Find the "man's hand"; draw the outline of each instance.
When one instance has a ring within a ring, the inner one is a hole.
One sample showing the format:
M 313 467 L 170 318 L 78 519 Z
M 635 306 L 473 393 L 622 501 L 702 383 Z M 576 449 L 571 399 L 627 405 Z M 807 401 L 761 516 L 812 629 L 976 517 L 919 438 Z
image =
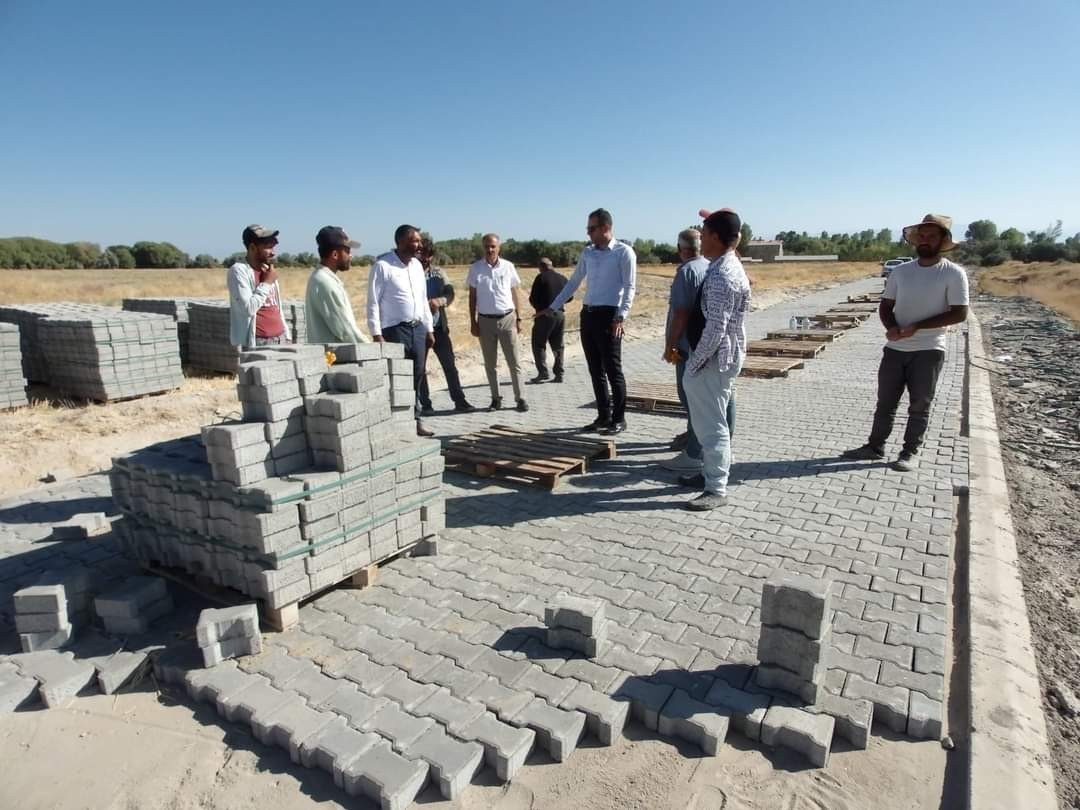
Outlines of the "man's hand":
M 436 313 L 441 305 L 439 304 L 440 299 L 436 298 L 428 299 L 429 308 L 432 313 Z
M 675 347 L 670 346 L 665 348 L 663 358 L 668 364 L 676 364 L 683 359 L 679 350 Z
M 472 321 L 470 324 L 470 331 L 473 336 L 479 338 L 480 334 L 479 325 L 477 321 Z
M 622 319 L 616 319 L 612 321 L 610 330 L 613 337 L 616 338 L 621 338 L 624 333 L 624 323 Z
M 269 284 L 275 283 L 278 279 L 279 275 L 275 267 L 270 265 L 263 279 L 262 283 Z
M 372 338 L 375 343 L 384 343 L 385 341 L 384 337 L 380 334 L 376 335 L 373 335 L 373 338 Z
M 432 349 L 435 343 L 435 338 L 433 332 L 427 332 L 425 336 L 425 345 L 427 349 Z
M 522 320 L 520 317 L 516 317 L 516 321 L 515 323 L 516 327 L 516 331 L 519 335 L 522 330 Z
M 913 336 L 917 331 L 916 327 L 912 326 L 908 326 L 906 327 L 899 327 L 898 330 L 900 338 L 907 338 Z

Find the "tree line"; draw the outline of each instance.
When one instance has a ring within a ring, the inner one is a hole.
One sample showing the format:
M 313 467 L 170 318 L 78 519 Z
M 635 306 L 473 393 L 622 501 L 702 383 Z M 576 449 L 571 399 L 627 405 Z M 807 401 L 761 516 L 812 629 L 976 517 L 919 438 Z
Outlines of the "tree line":
M 208 253 L 191 256 L 170 242 L 138 241 L 131 245 L 111 245 L 104 248 L 93 242 L 60 243 L 29 237 L 0 238 L 0 267 L 19 269 L 53 268 L 98 269 L 151 268 L 222 268 L 244 259 L 245 253 L 237 252 L 220 260 Z M 1063 240 L 1061 220 L 1040 231 L 1023 232 L 1011 226 L 1000 232 L 994 222 L 984 219 L 970 223 L 955 254 L 956 261 L 970 265 L 994 266 L 1010 259 L 1028 262 L 1049 262 L 1061 260 L 1080 262 L 1080 232 Z M 775 234 L 775 239 L 782 240 L 785 255 L 837 255 L 840 261 L 878 261 L 913 252 L 905 242 L 894 240 L 889 228 L 877 230 L 869 229 L 854 233 L 822 233 L 817 236 L 791 230 Z M 542 257 L 550 258 L 556 267 L 574 267 L 586 243 L 582 241 L 519 240 L 510 238 L 502 243 L 502 256 L 517 264 L 534 267 Z M 465 266 L 483 255 L 481 233 L 474 233 L 471 237 L 436 240 L 436 264 Z M 677 263 L 678 256 L 675 244 L 637 238 L 631 242 L 641 265 Z M 315 267 L 319 259 L 313 252 L 279 253 L 276 264 L 283 267 Z M 354 263 L 361 266 L 373 263 L 377 257 L 367 254 L 354 257 Z M 747 245 L 754 237 L 752 228 L 744 222 L 742 245 Z

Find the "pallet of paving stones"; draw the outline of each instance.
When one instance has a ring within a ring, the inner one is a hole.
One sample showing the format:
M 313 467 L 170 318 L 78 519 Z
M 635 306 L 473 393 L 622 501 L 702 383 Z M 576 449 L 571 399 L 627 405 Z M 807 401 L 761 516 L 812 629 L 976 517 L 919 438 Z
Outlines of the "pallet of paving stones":
M 127 399 L 177 389 L 183 382 L 176 325 L 170 318 L 154 314 L 129 312 L 97 305 L 57 303 L 0 308 L 0 321 L 19 323 L 26 378 L 47 384 L 61 395 L 104 402 Z
M 847 333 L 845 329 L 827 329 L 813 328 L 811 329 L 785 329 L 768 332 L 766 337 L 770 340 L 782 340 L 813 341 L 825 343 L 832 342 L 841 338 Z
M 747 355 L 754 356 L 794 357 L 812 359 L 824 352 L 827 347 L 825 343 L 780 339 L 752 340 L 747 347 Z
M 839 303 L 828 308 L 827 313 L 831 315 L 847 315 L 853 317 L 857 317 L 868 318 L 877 313 L 878 309 L 878 305 L 873 303 L 859 304 L 855 304 Z
M 222 300 L 192 300 L 188 306 L 189 332 L 187 343 L 187 364 L 193 368 L 214 372 L 232 374 L 238 371 L 240 349 L 231 343 L 231 319 L 228 301 Z M 281 303 L 282 314 L 294 343 L 305 343 L 307 334 L 305 305 L 303 301 L 289 299 Z
M 586 439 L 580 437 L 520 430 L 497 425 L 490 428 L 452 438 L 442 447 L 447 466 L 482 477 L 497 476 L 523 480 L 548 489 L 556 489 L 563 475 L 586 472 L 589 459 L 615 459 L 616 452 L 614 440 Z
M 679 415 L 685 415 L 686 411 L 678 397 L 677 389 L 675 385 L 667 383 L 641 382 L 634 382 L 627 385 L 626 404 L 627 408 L 643 411 Z
M 158 298 L 140 297 L 140 298 L 124 298 L 121 305 L 124 310 L 135 312 L 146 312 L 170 316 L 177 324 L 179 346 L 182 364 L 186 366 L 189 362 L 189 346 L 190 326 L 188 308 L 193 303 L 214 303 L 214 299 L 185 297 L 165 298 Z
M 808 317 L 814 328 L 841 329 L 849 329 L 856 328 L 868 317 L 861 314 L 847 313 L 841 313 L 826 312 Z
M 852 295 L 848 296 L 846 303 L 852 304 L 863 303 L 879 303 L 882 297 L 881 293 L 865 293 L 867 294 Z
M 288 626 L 300 601 L 424 540 L 432 548 L 446 521 L 441 484 L 444 465 L 438 441 L 416 437 L 412 405 L 412 368 L 399 344 L 283 345 L 244 353 L 240 358 L 237 390 L 244 419 L 206 426 L 199 435 L 164 442 L 115 458 L 110 478 L 113 497 L 124 516 L 115 526 L 124 552 L 140 563 L 173 569 L 262 601 L 272 624 Z M 332 350 L 338 362 L 328 367 L 326 350 Z
M 22 355 L 18 325 L 0 322 L 0 410 L 16 408 L 27 405 L 26 386 L 27 382 L 23 374 Z
M 775 378 L 786 377 L 790 371 L 804 368 L 804 359 L 787 357 L 772 357 L 748 355 L 745 359 L 740 375 L 744 377 L 767 378 Z

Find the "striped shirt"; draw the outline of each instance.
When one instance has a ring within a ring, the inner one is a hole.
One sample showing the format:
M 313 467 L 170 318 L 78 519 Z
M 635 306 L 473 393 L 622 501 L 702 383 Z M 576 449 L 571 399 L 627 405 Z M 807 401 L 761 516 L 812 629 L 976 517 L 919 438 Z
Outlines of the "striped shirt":
M 719 371 L 725 371 L 742 362 L 746 351 L 745 317 L 749 310 L 751 298 L 750 284 L 741 262 L 732 250 L 710 263 L 704 282 L 702 298 L 702 311 L 706 318 L 706 324 L 701 337 L 688 363 L 690 374 L 697 374 L 715 355 Z

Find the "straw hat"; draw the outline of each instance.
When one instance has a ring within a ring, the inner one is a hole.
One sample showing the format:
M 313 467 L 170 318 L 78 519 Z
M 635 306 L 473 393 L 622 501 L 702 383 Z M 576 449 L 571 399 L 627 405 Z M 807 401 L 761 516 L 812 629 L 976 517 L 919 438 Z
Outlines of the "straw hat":
M 927 214 L 920 223 L 905 227 L 902 232 L 904 240 L 915 246 L 915 238 L 917 234 L 917 230 L 921 225 L 930 224 L 938 226 L 944 233 L 944 239 L 940 251 L 945 252 L 953 249 L 957 246 L 952 237 L 951 230 L 953 221 L 951 217 L 938 214 Z

